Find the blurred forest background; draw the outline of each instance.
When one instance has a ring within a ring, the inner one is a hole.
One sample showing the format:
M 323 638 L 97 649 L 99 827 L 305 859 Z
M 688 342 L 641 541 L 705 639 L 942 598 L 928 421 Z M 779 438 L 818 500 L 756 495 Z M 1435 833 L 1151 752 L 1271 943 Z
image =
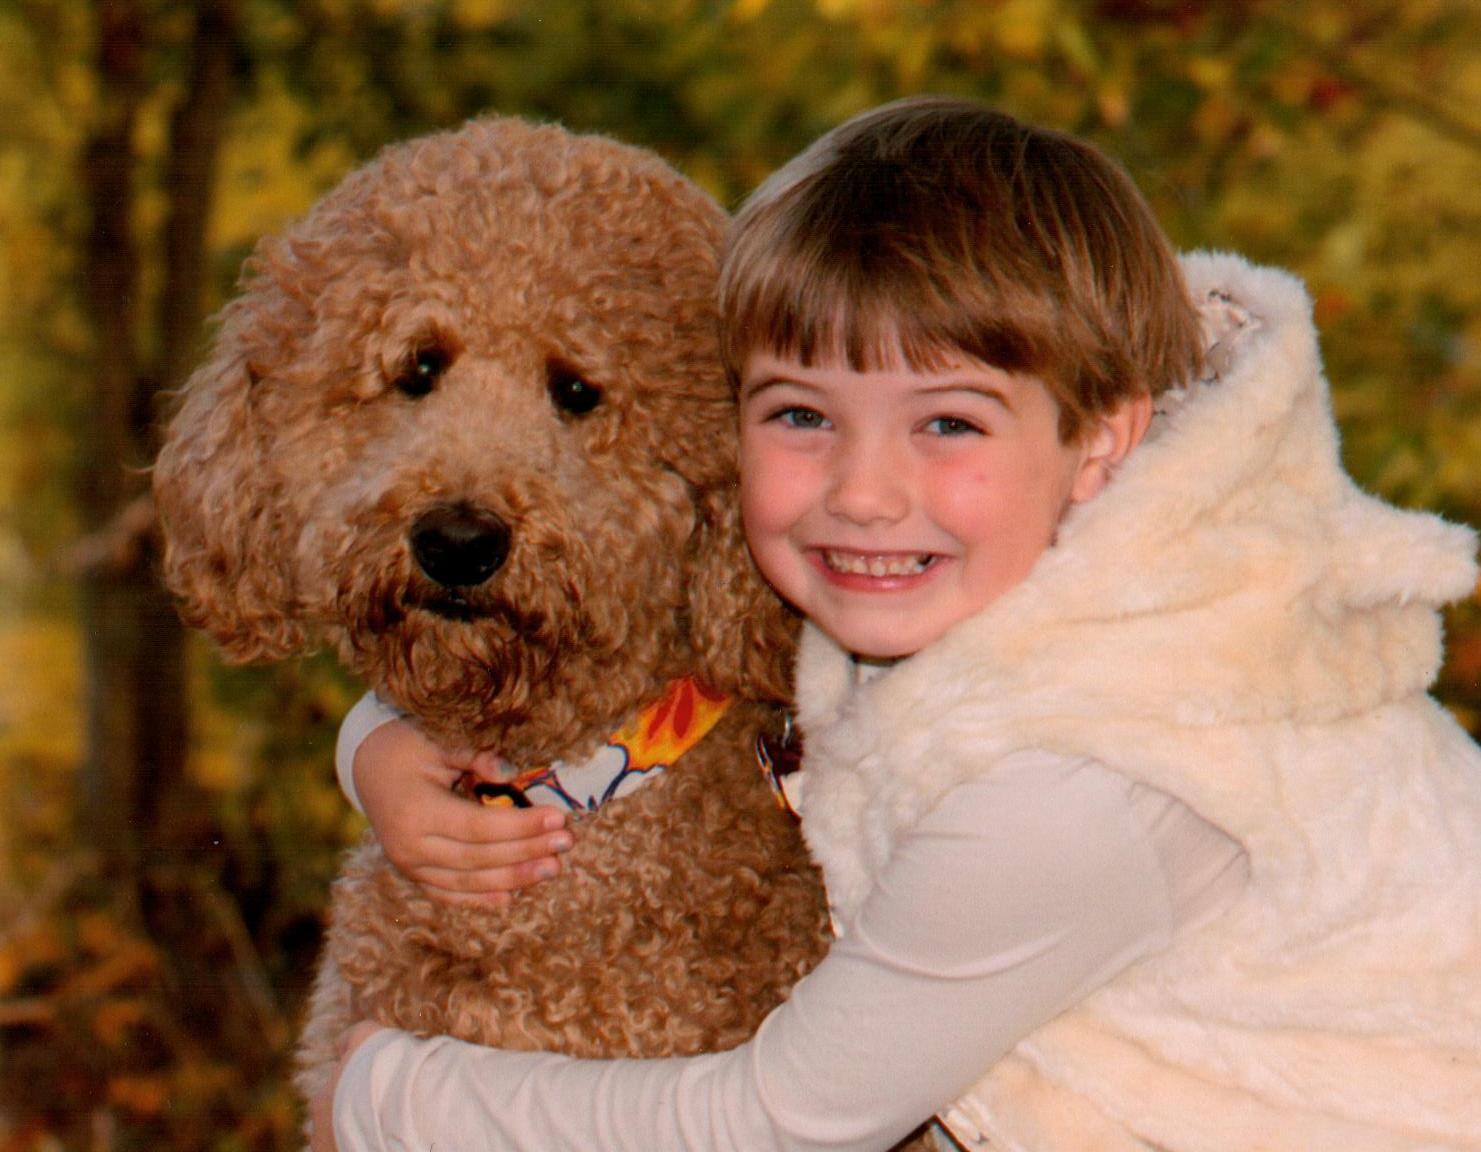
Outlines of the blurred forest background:
M 299 1117 L 284 1075 L 337 854 L 359 826 L 331 782 L 333 728 L 358 691 L 323 657 L 273 669 L 227 669 L 180 627 L 155 583 L 146 478 L 164 395 L 183 382 L 254 238 L 283 224 L 386 142 L 452 125 L 485 109 L 555 120 L 653 147 L 730 206 L 814 135 L 863 107 L 918 90 L 969 94 L 1095 140 L 1129 167 L 1180 246 L 1228 248 L 1299 271 L 1313 292 L 1351 471 L 1386 498 L 1481 524 L 1481 3 L 1465 0 L 221 0 L 0 0 L 0 939 L 0 1152 L 295 1149 Z M 1442 696 L 1474 732 L 1481 721 L 1481 615 L 1472 602 L 1454 612 Z

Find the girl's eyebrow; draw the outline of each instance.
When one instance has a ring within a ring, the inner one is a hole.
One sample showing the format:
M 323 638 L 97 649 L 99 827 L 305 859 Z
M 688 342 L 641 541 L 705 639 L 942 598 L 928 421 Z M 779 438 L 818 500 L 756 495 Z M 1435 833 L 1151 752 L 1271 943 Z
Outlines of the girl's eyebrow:
M 921 394 L 933 397 L 957 393 L 965 393 L 980 396 L 988 400 L 999 404 L 1011 413 L 1015 411 L 1015 406 L 1007 391 L 989 384 L 972 381 L 961 381 L 929 386 L 921 389 Z
M 739 399 L 748 400 L 761 393 L 774 388 L 793 388 L 808 392 L 815 392 L 819 390 L 816 386 L 782 375 L 770 374 L 751 380 L 743 380 L 739 392 Z

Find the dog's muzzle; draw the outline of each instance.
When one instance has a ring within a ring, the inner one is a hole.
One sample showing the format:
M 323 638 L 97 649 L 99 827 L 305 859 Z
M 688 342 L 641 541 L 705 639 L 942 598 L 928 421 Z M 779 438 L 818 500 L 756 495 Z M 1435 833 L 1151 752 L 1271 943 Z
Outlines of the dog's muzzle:
M 427 577 L 446 588 L 467 588 L 483 584 L 503 566 L 509 553 L 511 533 L 508 524 L 497 515 L 465 503 L 435 506 L 417 517 L 412 525 L 409 536 L 411 551 L 418 566 Z

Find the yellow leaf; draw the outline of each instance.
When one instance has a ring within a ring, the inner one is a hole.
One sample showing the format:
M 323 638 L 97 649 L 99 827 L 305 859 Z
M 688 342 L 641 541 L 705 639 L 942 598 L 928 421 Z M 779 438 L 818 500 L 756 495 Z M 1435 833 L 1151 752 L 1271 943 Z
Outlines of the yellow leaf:
M 1066 15 L 1054 23 L 1054 37 L 1056 45 L 1073 67 L 1083 74 L 1089 76 L 1095 75 L 1101 67 L 1096 51 L 1082 24 Z
M 507 4 L 502 0 L 455 0 L 452 11 L 454 21 L 463 29 L 479 31 L 485 31 L 494 27 L 507 17 Z
M 1098 89 L 1096 95 L 1097 110 L 1103 123 L 1110 128 L 1121 128 L 1127 121 L 1130 110 L 1130 104 L 1126 91 L 1118 84 L 1105 84 Z
M 1194 84 L 1205 91 L 1220 91 L 1228 88 L 1233 75 L 1233 62 L 1226 58 L 1202 57 L 1193 57 L 1187 64 L 1188 75 Z
M 998 47 L 1004 54 L 1021 60 L 1036 61 L 1043 58 L 1048 35 L 1051 13 L 1045 0 L 1007 0 L 1000 10 L 995 29 L 995 37 Z
M 741 21 L 752 21 L 761 15 L 769 5 L 769 0 L 736 0 L 729 11 L 734 19 Z

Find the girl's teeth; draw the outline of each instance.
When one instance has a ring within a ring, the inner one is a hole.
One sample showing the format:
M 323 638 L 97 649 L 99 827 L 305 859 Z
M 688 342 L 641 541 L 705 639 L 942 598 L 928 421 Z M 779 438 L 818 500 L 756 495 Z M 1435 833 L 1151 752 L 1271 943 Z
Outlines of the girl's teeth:
M 915 575 L 924 570 L 929 560 L 928 556 L 917 555 L 909 556 L 869 556 L 828 552 L 825 557 L 829 567 L 840 573 L 866 575 L 874 577 Z

